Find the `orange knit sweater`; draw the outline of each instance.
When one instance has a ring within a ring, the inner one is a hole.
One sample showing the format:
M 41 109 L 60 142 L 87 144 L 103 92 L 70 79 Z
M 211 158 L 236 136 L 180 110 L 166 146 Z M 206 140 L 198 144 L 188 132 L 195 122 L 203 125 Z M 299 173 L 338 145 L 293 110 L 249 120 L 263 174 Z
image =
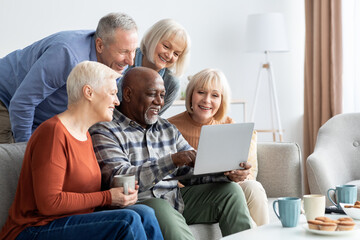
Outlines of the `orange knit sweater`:
M 0 239 L 15 239 L 18 234 L 27 227 L 44 225 L 55 219 L 75 214 L 93 213 L 95 207 L 107 205 L 111 204 L 111 195 L 109 191 L 100 191 L 101 187 L 101 174 L 93 149 L 91 138 L 87 133 L 88 140 L 84 141 L 80 141 L 74 138 L 66 129 L 57 116 L 46 121 L 38 127 L 31 137 L 27 145 L 16 193 L 15 198 L 9 211 L 9 215 L 7 221 L 0 234 Z

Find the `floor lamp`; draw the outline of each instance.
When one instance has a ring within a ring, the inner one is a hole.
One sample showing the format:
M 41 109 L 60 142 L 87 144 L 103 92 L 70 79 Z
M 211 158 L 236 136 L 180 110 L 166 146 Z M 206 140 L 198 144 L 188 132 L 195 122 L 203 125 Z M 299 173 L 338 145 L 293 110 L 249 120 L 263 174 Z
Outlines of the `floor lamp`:
M 254 120 L 259 94 L 259 90 L 262 82 L 261 78 L 264 71 L 267 75 L 269 89 L 270 103 L 270 109 L 272 126 L 272 130 L 258 130 L 260 131 L 273 133 L 273 140 L 276 141 L 276 134 L 279 133 L 279 140 L 283 142 L 283 131 L 281 123 L 277 95 L 275 80 L 272 64 L 269 60 L 269 54 L 273 52 L 284 52 L 288 51 L 287 38 L 285 28 L 284 16 L 280 13 L 265 13 L 261 14 L 248 15 L 247 28 L 247 52 L 260 52 L 265 54 L 265 62 L 261 63 L 258 74 L 252 112 L 251 117 L 251 121 L 255 121 Z M 277 127 L 274 125 L 276 121 Z

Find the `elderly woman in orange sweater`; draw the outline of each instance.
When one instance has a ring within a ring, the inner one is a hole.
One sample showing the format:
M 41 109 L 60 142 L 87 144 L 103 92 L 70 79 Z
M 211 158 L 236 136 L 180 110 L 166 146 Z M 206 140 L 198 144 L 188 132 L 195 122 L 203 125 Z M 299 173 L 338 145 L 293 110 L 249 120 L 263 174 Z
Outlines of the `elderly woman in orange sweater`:
M 235 123 L 227 114 L 230 102 L 230 90 L 225 76 L 221 71 L 214 69 L 205 69 L 189 78 L 189 82 L 186 91 L 186 111 L 168 119 L 171 123 L 175 125 L 190 145 L 197 149 L 201 128 L 204 125 Z M 252 218 L 258 226 L 269 223 L 269 217 L 267 197 L 262 184 L 256 181 L 257 169 L 257 153 L 256 140 L 257 136 L 255 130 L 251 142 L 248 160 L 246 164 L 242 166 L 245 169 L 239 170 L 243 177 L 239 183 L 245 194 L 249 210 Z M 231 173 L 225 173 L 229 177 L 231 177 Z
M 112 121 L 114 107 L 120 103 L 116 95 L 117 91 L 116 79 L 121 75 L 101 63 L 86 61 L 77 65 L 70 73 L 67 81 L 68 109 L 42 123 L 34 132 L 27 144 L 15 198 L 9 212 L 8 218 L 0 234 L 0 239 L 142 239 L 163 239 L 159 225 L 154 213 L 154 210 L 144 205 L 133 205 L 137 202 L 138 185 L 133 189 L 129 189 L 129 195 L 124 195 L 122 187 L 101 191 L 101 173 L 94 152 L 91 138 L 87 129 L 98 121 Z M 95 207 L 115 207 L 120 209 L 107 210 L 94 212 Z

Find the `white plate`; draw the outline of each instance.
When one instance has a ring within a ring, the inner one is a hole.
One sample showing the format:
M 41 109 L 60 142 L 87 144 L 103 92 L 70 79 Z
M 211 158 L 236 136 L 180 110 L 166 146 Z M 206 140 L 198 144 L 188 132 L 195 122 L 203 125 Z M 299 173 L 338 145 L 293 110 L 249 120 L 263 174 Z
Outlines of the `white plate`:
M 353 230 L 345 231 L 327 231 L 319 230 L 309 229 L 308 225 L 307 223 L 302 225 L 304 229 L 312 233 L 318 234 L 321 235 L 335 235 L 333 236 L 341 235 L 345 235 L 357 233 L 360 233 L 359 229 L 356 224 Z
M 343 206 L 348 205 L 354 206 L 353 205 L 355 204 L 340 203 L 340 205 L 344 211 L 347 215 L 354 219 L 360 219 L 360 208 L 346 208 Z

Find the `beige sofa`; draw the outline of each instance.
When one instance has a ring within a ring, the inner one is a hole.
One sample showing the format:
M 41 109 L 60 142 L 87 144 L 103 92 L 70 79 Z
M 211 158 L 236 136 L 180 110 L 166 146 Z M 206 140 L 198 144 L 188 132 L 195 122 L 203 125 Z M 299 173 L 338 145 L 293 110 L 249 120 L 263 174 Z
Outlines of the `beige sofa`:
M 284 196 L 301 197 L 302 193 L 301 180 L 301 169 L 300 165 L 301 155 L 299 146 L 295 143 L 258 143 L 258 166 L 259 168 L 257 180 L 262 183 L 267 193 L 269 200 L 270 221 L 277 221 L 272 209 L 272 202 L 278 197 Z M 18 143 L 14 144 L 0 144 L 0 226 L 2 227 L 6 220 L 10 206 L 14 197 L 21 168 L 22 161 L 24 153 L 26 147 L 26 143 Z M 189 226 L 196 239 L 217 239 L 221 238 L 221 233 L 218 224 L 198 224 Z

